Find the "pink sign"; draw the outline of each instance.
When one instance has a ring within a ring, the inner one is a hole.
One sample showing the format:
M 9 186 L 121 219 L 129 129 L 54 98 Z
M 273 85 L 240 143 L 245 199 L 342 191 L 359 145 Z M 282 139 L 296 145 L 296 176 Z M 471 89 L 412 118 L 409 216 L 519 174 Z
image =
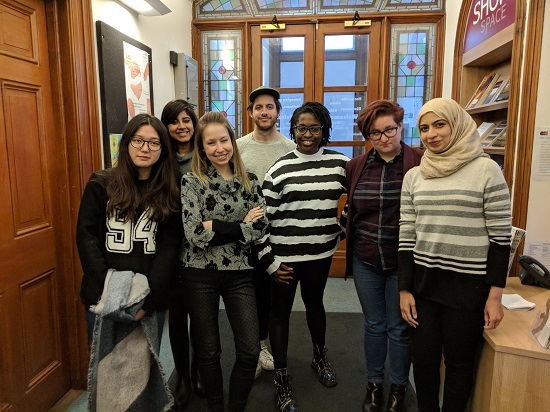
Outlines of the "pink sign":
M 465 37 L 464 48 L 464 53 L 475 47 L 515 22 L 516 0 L 473 0 L 470 8 Z

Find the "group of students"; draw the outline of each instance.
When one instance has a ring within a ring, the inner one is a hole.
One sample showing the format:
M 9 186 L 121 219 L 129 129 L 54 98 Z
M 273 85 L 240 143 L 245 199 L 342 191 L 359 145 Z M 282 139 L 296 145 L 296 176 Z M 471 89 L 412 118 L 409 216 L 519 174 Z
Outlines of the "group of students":
M 403 411 L 411 361 L 420 411 L 439 411 L 440 364 L 443 354 L 446 366 L 443 411 L 463 411 L 467 405 L 473 380 L 475 355 L 484 328 L 496 328 L 504 315 L 499 301 L 505 283 L 511 232 L 510 194 L 498 165 L 484 154 L 474 120 L 455 102 L 448 99 L 432 99 L 419 110 L 418 127 L 425 152 L 401 142 L 404 112 L 397 104 L 383 99 L 369 104 L 359 115 L 357 127 L 374 148 L 352 160 L 328 147 L 332 125 L 329 111 L 319 102 L 306 102 L 295 110 L 290 121 L 290 140 L 277 131 L 276 123 L 281 111 L 279 91 L 263 86 L 250 93 L 247 111 L 255 124 L 253 132 L 238 139 L 224 115 L 211 111 L 198 119 L 191 106 L 181 99 L 166 104 L 160 120 L 144 113 L 131 118 L 123 132 L 116 167 L 92 174 L 83 195 L 77 227 L 77 243 L 84 273 L 81 290 L 90 342 L 97 340 L 98 315 L 92 310 L 103 295 L 106 276 L 110 269 L 146 275 L 150 290 L 131 316 L 137 321 L 156 315 L 161 337 L 163 314 L 169 308 L 169 335 L 179 382 L 175 393 L 176 409 L 184 409 L 192 387 L 206 396 L 209 411 L 223 411 L 225 406 L 220 358 L 219 304 L 222 297 L 233 334 L 236 356 L 229 383 L 228 411 L 244 411 L 255 378 L 262 369 L 275 370 L 276 408 L 282 412 L 298 411 L 287 368 L 290 315 L 298 283 L 305 306 L 313 353 L 311 366 L 322 386 L 333 387 L 338 382 L 325 348 L 326 320 L 323 298 L 333 254 L 346 234 L 346 275 L 352 275 L 365 318 L 364 346 L 367 369 L 367 390 L 362 411 Z M 389 354 L 391 388 L 386 402 L 383 397 L 386 358 Z M 340 195 L 349 195 L 342 215 L 337 217 Z M 265 342 L 269 335 L 272 356 Z

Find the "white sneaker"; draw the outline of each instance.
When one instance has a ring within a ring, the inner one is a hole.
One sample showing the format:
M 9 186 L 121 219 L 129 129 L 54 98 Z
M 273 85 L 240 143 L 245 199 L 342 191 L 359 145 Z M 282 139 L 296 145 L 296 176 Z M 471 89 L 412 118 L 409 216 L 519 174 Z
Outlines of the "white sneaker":
M 262 365 L 259 359 L 258 362 L 255 373 L 254 379 L 257 379 L 260 375 L 262 371 Z
M 274 370 L 274 362 L 272 354 L 270 353 L 267 345 L 264 341 L 260 341 L 260 345 L 261 349 L 259 357 L 259 364 L 261 364 L 261 368 L 265 370 Z

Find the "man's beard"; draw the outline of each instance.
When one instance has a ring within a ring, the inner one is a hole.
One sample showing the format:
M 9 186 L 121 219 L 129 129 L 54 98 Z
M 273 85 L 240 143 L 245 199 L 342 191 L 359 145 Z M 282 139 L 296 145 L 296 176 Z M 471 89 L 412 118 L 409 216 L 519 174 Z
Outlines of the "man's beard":
M 254 122 L 256 126 L 259 130 L 264 131 L 264 132 L 272 130 L 272 129 L 277 127 L 275 127 L 277 120 L 276 118 L 274 121 L 273 119 L 269 125 L 265 125 L 260 122 L 261 121 L 256 121 Z

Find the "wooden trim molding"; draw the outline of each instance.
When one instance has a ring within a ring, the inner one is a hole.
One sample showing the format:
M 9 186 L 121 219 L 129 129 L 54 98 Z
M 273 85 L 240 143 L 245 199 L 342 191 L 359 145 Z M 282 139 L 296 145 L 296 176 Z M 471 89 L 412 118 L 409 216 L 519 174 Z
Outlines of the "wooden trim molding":
M 513 209 L 513 225 L 525 229 L 527 221 L 529 193 L 533 152 L 533 142 L 535 130 L 535 124 L 537 97 L 540 74 L 540 62 L 542 50 L 542 39 L 544 22 L 545 0 L 530 0 L 526 35 L 527 40 L 524 61 L 524 70 L 521 85 L 522 100 L 519 109 L 521 120 L 518 131 L 518 136 L 517 155 L 515 174 L 515 181 L 513 197 L 514 204 Z M 511 273 L 518 275 L 520 267 L 516 262 Z M 523 243 L 517 250 L 518 255 L 523 252 Z
M 63 320 L 68 336 L 71 382 L 71 388 L 86 388 L 88 357 L 88 344 L 84 318 L 84 309 L 79 297 L 80 283 L 82 275 L 74 238 L 74 233 L 82 192 L 90 174 L 102 167 L 98 105 L 98 94 L 96 80 L 95 50 L 91 0 L 54 0 L 45 2 L 47 14 L 50 60 L 56 119 L 54 119 L 60 138 L 64 142 L 65 163 L 59 167 L 59 173 L 63 175 L 62 179 L 70 184 L 59 194 L 63 209 L 67 212 L 61 223 L 61 235 L 57 242 L 63 264 L 62 287 L 67 318 Z

